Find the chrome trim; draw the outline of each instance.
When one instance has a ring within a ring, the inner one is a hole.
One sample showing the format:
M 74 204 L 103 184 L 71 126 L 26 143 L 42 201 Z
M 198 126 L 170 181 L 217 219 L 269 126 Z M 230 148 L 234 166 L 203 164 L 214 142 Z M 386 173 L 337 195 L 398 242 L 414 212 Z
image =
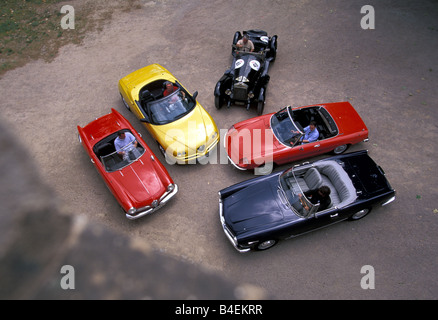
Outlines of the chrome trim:
M 394 196 L 392 197 L 388 200 L 381 204 L 383 205 L 380 206 L 384 206 L 394 201 L 396 197 Z
M 192 160 L 198 159 L 204 157 L 215 148 L 218 144 L 220 140 L 220 137 L 218 132 L 217 137 L 213 139 L 209 145 L 205 144 L 205 146 L 207 146 L 203 152 L 198 152 L 198 150 L 193 154 L 186 154 L 181 157 L 176 156 L 167 154 L 170 158 L 174 159 L 176 163 L 186 163 Z
M 248 170 L 246 168 L 242 168 L 235 164 L 227 154 L 227 157 L 233 166 L 240 170 L 244 171 Z
M 148 215 L 154 212 L 166 204 L 178 191 L 178 187 L 175 183 L 174 185 L 174 189 L 171 191 L 167 191 L 162 195 L 158 201 L 158 205 L 156 207 L 148 206 L 142 207 L 144 208 L 137 209 L 136 214 L 137 215 L 131 215 L 127 213 L 125 215 L 127 219 L 131 220 L 135 220 L 147 215 Z
M 227 149 L 226 140 L 227 142 L 227 137 L 228 131 L 224 136 L 223 141 L 224 139 L 224 148 L 227 153 L 227 157 L 233 166 L 240 170 L 244 171 L 248 170 L 246 168 L 242 168 L 238 166 L 233 162 L 228 154 Z

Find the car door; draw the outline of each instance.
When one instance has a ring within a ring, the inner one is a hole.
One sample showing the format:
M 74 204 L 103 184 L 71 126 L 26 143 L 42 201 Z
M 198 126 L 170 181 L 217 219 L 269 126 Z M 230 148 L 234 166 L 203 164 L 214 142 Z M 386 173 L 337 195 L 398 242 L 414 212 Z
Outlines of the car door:
M 319 141 L 315 141 L 315 142 L 299 144 L 294 146 L 294 147 L 289 148 L 288 155 L 288 162 L 292 162 L 295 161 L 312 157 L 322 153 L 320 148 L 321 144 L 320 145 Z

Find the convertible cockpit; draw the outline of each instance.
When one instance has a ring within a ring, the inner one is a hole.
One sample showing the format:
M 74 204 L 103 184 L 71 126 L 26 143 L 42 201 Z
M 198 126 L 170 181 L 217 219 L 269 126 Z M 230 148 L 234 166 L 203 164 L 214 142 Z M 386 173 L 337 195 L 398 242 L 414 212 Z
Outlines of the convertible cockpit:
M 300 217 L 309 217 L 319 209 L 308 200 L 304 194 L 306 191 L 318 189 L 322 186 L 327 186 L 330 190 L 331 205 L 328 208 L 335 207 L 341 208 L 353 202 L 357 198 L 356 190 L 350 178 L 343 168 L 341 164 L 335 161 L 322 161 L 317 165 L 293 167 L 282 174 L 279 179 L 279 186 L 283 192 L 290 208 Z M 304 209 L 304 205 L 308 206 L 309 210 Z
M 117 137 L 117 133 L 113 133 L 100 141 L 93 147 L 93 151 L 100 160 L 105 168 L 106 172 L 111 172 L 116 171 L 122 169 L 128 165 L 132 162 L 137 160 L 144 154 L 145 150 L 138 141 L 136 147 L 131 143 L 123 147 L 121 151 L 117 152 L 115 147 L 114 142 Z M 126 157 L 122 155 L 121 152 L 125 153 Z M 124 132 L 131 132 L 125 129 Z

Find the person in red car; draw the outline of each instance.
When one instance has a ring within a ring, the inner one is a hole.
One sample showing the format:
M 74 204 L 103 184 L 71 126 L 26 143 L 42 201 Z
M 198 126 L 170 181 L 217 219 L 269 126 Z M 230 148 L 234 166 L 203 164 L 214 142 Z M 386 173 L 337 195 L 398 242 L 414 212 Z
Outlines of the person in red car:
M 316 122 L 311 120 L 309 126 L 305 127 L 304 130 L 304 135 L 302 139 L 302 143 L 308 143 L 313 142 L 317 140 L 319 136 L 319 133 L 316 127 Z
M 129 153 L 132 152 L 134 157 L 134 158 L 138 158 L 140 156 L 140 152 L 136 149 L 138 144 L 135 138 L 130 132 L 120 131 L 118 133 L 118 137 L 115 139 L 114 144 L 117 152 L 122 156 L 123 156 L 123 160 L 129 160 Z

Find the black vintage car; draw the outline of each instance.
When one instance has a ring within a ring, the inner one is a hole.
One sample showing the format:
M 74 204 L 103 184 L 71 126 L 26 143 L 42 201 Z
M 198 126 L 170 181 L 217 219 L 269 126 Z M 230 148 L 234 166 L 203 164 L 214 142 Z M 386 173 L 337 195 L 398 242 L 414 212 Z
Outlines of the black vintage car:
M 260 116 L 263 112 L 267 85 L 270 79 L 268 72 L 270 63 L 274 61 L 276 57 L 277 47 L 277 34 L 270 38 L 265 31 L 259 30 L 249 30 L 243 32 L 243 36 L 239 31 L 235 33 L 233 40 L 232 51 L 233 61 L 231 66 L 224 74 L 217 83 L 214 92 L 216 109 L 220 109 L 226 103 L 228 107 L 232 104 L 237 104 L 246 105 L 248 110 L 252 105 L 257 105 L 257 111 Z M 246 34 L 254 45 L 254 52 L 243 52 L 236 46 L 237 42 Z
M 388 182 L 383 171 L 365 150 L 347 154 L 340 155 L 310 163 L 305 163 L 283 171 L 245 181 L 219 191 L 219 207 L 221 224 L 227 237 L 239 252 L 246 252 L 250 250 L 265 250 L 276 244 L 279 240 L 291 238 L 305 233 L 346 219 L 357 220 L 367 215 L 374 206 L 384 206 L 395 200 L 395 191 Z M 331 191 L 330 196 L 331 202 L 325 210 L 319 210 L 319 204 L 314 204 L 303 194 L 309 190 L 318 189 L 322 186 L 328 186 Z

